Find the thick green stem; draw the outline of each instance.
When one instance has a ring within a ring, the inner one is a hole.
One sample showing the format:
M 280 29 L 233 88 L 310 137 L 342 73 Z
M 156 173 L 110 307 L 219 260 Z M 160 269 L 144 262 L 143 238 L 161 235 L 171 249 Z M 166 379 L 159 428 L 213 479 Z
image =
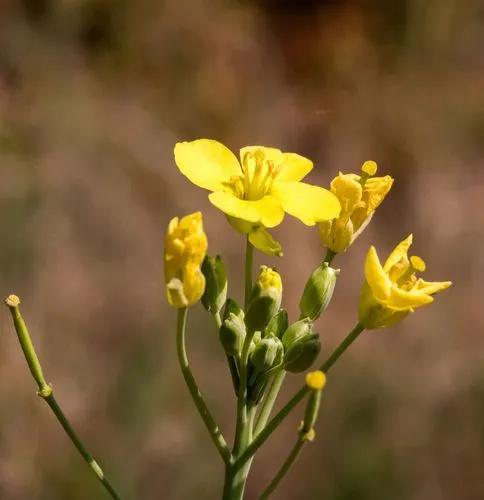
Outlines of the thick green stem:
M 254 431 L 254 436 L 257 436 L 262 430 L 265 426 L 269 418 L 276 400 L 281 387 L 285 378 L 286 374 L 285 370 L 281 369 L 274 377 L 271 384 L 270 388 L 264 400 L 259 414 L 256 423 Z
M 203 398 L 191 371 L 186 352 L 185 341 L 185 337 L 187 318 L 187 308 L 180 308 L 178 311 L 177 334 L 177 351 L 180 367 L 187 386 L 194 402 L 205 425 L 214 443 L 222 458 L 226 464 L 230 463 L 232 456 L 225 440 L 219 428 L 211 414 Z
M 26 325 L 21 315 L 19 308 L 20 300 L 15 296 L 11 296 L 6 299 L 6 303 L 10 310 L 19 341 L 23 352 L 32 375 L 39 388 L 38 395 L 44 399 L 51 409 L 59 422 L 75 447 L 94 473 L 111 497 L 116 500 L 121 500 L 121 496 L 117 492 L 105 475 L 100 466 L 86 448 L 75 432 L 72 426 L 54 397 L 53 390 L 51 386 L 45 380 L 40 362 L 38 358 Z
M 245 462 L 251 458 L 283 421 L 286 417 L 298 404 L 306 395 L 310 389 L 306 386 L 300 389 L 282 409 L 273 417 L 259 434 L 255 436 L 254 440 L 236 460 L 234 468 L 241 467 Z M 327 373 L 343 353 L 360 334 L 365 328 L 358 322 L 354 329 L 350 332 L 336 349 L 325 362 L 321 365 L 320 370 Z

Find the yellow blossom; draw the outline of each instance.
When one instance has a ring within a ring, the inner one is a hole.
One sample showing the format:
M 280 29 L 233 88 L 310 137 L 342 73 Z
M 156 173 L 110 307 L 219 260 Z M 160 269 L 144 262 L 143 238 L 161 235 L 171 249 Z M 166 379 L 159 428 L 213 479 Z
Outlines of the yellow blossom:
M 240 162 L 234 154 L 222 144 L 214 140 L 200 139 L 196 141 L 177 143 L 174 150 L 176 164 L 182 173 L 193 183 L 212 192 L 209 196 L 210 202 L 227 215 L 232 225 L 238 230 L 249 235 L 250 242 L 262 251 L 272 255 L 281 254 L 280 246 L 265 229 L 274 227 L 282 223 L 285 211 L 310 226 L 316 223 L 338 217 L 340 210 L 340 205 L 336 196 L 323 188 L 300 182 L 314 168 L 311 161 L 295 153 L 285 153 L 278 149 L 260 146 L 243 147 L 240 151 Z
M 395 247 L 382 267 L 375 248 L 371 247 L 367 255 L 365 263 L 365 282 L 362 287 L 359 305 L 359 321 L 366 328 L 371 329 L 388 327 L 393 325 L 401 320 L 415 309 L 433 302 L 433 295 L 451 286 L 451 281 L 439 282 L 428 282 L 415 276 L 417 272 L 423 272 L 426 267 L 425 262 L 420 257 L 414 256 L 408 257 L 408 250 L 412 242 L 412 234 Z
M 197 302 L 203 294 L 205 289 L 205 279 L 200 268 L 205 256 L 207 248 L 207 237 L 203 230 L 202 215 L 200 211 L 186 216 L 179 220 L 177 216 L 171 220 L 166 233 L 164 259 L 165 279 L 168 302 L 175 308 L 187 307 Z
M 320 237 L 324 245 L 336 253 L 344 252 L 363 231 L 370 221 L 376 208 L 380 205 L 392 187 L 393 181 L 391 176 L 373 177 L 377 170 L 377 164 L 372 161 L 366 161 L 363 165 L 361 175 L 340 173 L 331 183 L 331 190 L 338 198 L 342 208 L 339 217 L 328 221 L 324 221 L 319 224 Z

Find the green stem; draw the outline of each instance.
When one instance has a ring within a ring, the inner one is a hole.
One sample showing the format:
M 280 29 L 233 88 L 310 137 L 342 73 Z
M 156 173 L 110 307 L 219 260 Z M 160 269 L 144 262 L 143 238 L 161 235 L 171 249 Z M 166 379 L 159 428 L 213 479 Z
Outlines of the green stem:
M 321 365 L 320 370 L 326 374 L 335 363 L 346 350 L 356 339 L 364 330 L 364 326 L 358 323 L 356 325 L 324 363 Z
M 299 437 L 287 458 L 269 485 L 264 491 L 260 497 L 260 500 L 264 500 L 268 498 L 276 489 L 279 484 L 290 468 L 294 463 L 299 455 L 306 441 Z
M 186 352 L 185 341 L 185 337 L 187 318 L 187 308 L 181 308 L 178 310 L 177 333 L 177 351 L 180 367 L 187 386 L 194 402 L 205 425 L 214 443 L 222 458 L 226 464 L 230 463 L 232 457 L 226 442 L 219 428 L 211 414 L 203 398 L 190 368 Z
M 307 403 L 302 424 L 298 432 L 298 436 L 295 444 L 281 468 L 263 493 L 260 499 L 266 499 L 273 493 L 279 484 L 295 461 L 306 442 L 314 440 L 315 436 L 314 425 L 318 417 L 319 413 L 321 398 L 321 389 L 311 390 Z
M 6 303 L 9 308 L 12 315 L 13 321 L 21 347 L 32 375 L 39 388 L 38 395 L 44 399 L 51 409 L 73 444 L 112 498 L 116 500 L 121 500 L 121 496 L 117 492 L 105 475 L 100 466 L 86 448 L 75 432 L 72 426 L 54 397 L 53 390 L 51 386 L 45 380 L 40 362 L 35 351 L 28 329 L 21 315 L 19 308 L 20 300 L 15 296 L 11 296 L 6 299 Z
M 296 407 L 301 400 L 305 397 L 309 390 L 307 385 L 300 389 L 282 409 L 273 417 L 259 434 L 255 436 L 254 440 L 236 460 L 234 468 L 241 467 L 246 461 L 250 459 L 278 427 L 289 413 Z M 343 353 L 359 335 L 365 329 L 362 325 L 358 323 L 325 362 L 321 365 L 320 370 L 327 373 Z
M 281 387 L 285 378 L 286 374 L 285 370 L 281 369 L 274 377 L 271 384 L 270 388 L 264 400 L 258 417 L 256 423 L 254 431 L 254 435 L 257 436 L 265 426 L 269 418 L 276 400 Z
M 247 235 L 246 245 L 245 268 L 245 285 L 244 308 L 247 312 L 248 301 L 252 290 L 252 283 L 253 261 L 253 250 L 254 248 L 250 242 Z

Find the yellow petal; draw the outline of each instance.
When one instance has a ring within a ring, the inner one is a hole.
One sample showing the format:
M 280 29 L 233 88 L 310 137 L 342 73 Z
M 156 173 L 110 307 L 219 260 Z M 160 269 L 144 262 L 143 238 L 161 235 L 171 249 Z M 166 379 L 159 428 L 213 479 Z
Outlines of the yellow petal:
M 431 295 L 435 294 L 448 288 L 452 285 L 452 281 L 438 282 L 428 282 L 422 279 L 418 279 L 418 280 L 414 289 L 418 290 L 419 292 Z
M 388 175 L 383 177 L 373 177 L 369 179 L 365 182 L 364 190 L 365 194 L 364 198 L 369 212 L 374 211 L 382 202 L 390 190 L 393 184 L 394 180 L 391 176 Z
M 399 243 L 391 253 L 387 259 L 384 265 L 384 270 L 389 273 L 393 266 L 399 262 L 403 258 L 407 259 L 408 250 L 412 243 L 413 239 L 413 235 L 411 233 L 406 239 Z
M 336 196 L 327 190 L 316 186 L 298 182 L 280 182 L 276 180 L 271 189 L 270 194 L 276 197 L 281 203 L 285 211 L 297 218 L 307 225 L 311 226 L 318 222 L 335 218 L 339 215 L 341 206 Z
M 387 301 L 392 288 L 392 282 L 385 272 L 381 264 L 374 246 L 371 247 L 367 254 L 365 262 L 364 271 L 366 280 L 376 300 L 381 303 Z
M 312 161 L 304 157 L 294 153 L 283 153 L 283 160 L 280 171 L 277 176 L 278 181 L 300 181 L 312 170 L 313 166 Z
M 343 214 L 351 214 L 351 213 L 361 201 L 363 190 L 361 185 L 354 174 L 340 174 L 331 181 L 331 192 L 337 196 L 341 204 Z
M 253 230 L 249 233 L 249 240 L 252 245 L 259 250 L 267 255 L 272 256 L 277 256 L 281 257 L 283 255 L 282 248 L 279 242 L 275 240 L 269 232 L 263 227 L 258 228 Z
M 242 174 L 240 165 L 235 155 L 226 147 L 218 141 L 206 139 L 200 139 L 189 142 L 176 143 L 174 151 L 175 161 L 179 169 L 190 181 L 198 186 L 212 191 L 225 189 L 225 183 L 229 182 L 231 177 Z
M 414 309 L 433 302 L 433 298 L 429 295 L 416 291 L 406 291 L 394 285 L 392 286 L 390 294 L 385 304 L 386 307 L 396 311 L 406 311 Z
M 244 156 L 248 153 L 253 153 L 257 151 L 262 152 L 266 160 L 270 161 L 276 166 L 282 164 L 284 156 L 281 150 L 276 148 L 260 146 L 247 146 L 240 149 L 240 159 L 242 164 L 244 160 Z
M 258 200 L 243 200 L 236 197 L 228 192 L 217 191 L 208 195 L 212 204 L 228 215 L 250 222 L 257 223 L 269 228 L 276 226 L 282 222 L 284 215 L 283 207 L 275 197 L 267 195 Z

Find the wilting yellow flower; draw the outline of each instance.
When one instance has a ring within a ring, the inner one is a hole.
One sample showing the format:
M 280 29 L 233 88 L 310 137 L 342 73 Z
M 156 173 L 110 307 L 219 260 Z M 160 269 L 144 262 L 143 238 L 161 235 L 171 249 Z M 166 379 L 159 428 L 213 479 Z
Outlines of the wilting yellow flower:
M 204 293 L 205 285 L 205 279 L 200 269 L 207 250 L 207 237 L 203 230 L 202 215 L 200 211 L 186 216 L 179 220 L 177 216 L 171 220 L 166 233 L 164 259 L 165 279 L 168 302 L 174 307 L 178 308 L 190 306 L 198 301 Z
M 306 226 L 337 217 L 340 211 L 340 205 L 336 196 L 323 188 L 300 182 L 311 170 L 313 166 L 311 161 L 295 153 L 285 153 L 278 149 L 259 146 L 251 146 L 240 149 L 240 162 L 234 154 L 222 144 L 216 141 L 207 139 L 200 139 L 196 141 L 177 143 L 174 150 L 176 164 L 182 173 L 193 183 L 212 192 L 209 196 L 211 203 L 225 213 L 236 229 L 249 235 L 252 244 L 266 253 L 276 254 L 280 252 L 280 247 L 264 229 L 277 226 L 281 223 L 286 212 L 301 220 Z
M 324 221 L 319 224 L 320 237 L 324 245 L 336 253 L 345 251 L 361 233 L 369 223 L 375 210 L 382 202 L 392 186 L 393 180 L 391 176 L 373 177 L 377 170 L 377 164 L 372 161 L 366 161 L 362 167 L 362 175 L 340 173 L 331 183 L 331 191 L 338 197 L 342 208 L 339 217 L 329 221 Z
M 368 329 L 382 328 L 391 326 L 403 319 L 406 315 L 416 309 L 432 302 L 434 294 L 447 288 L 453 283 L 449 281 L 443 282 L 428 282 L 416 277 L 416 273 L 425 271 L 425 263 L 420 257 L 414 256 L 408 257 L 408 250 L 412 242 L 412 235 L 410 235 L 395 248 L 382 266 L 379 260 L 375 247 L 371 247 L 367 255 L 365 263 L 365 276 L 366 280 L 362 287 L 359 305 L 359 322 Z

